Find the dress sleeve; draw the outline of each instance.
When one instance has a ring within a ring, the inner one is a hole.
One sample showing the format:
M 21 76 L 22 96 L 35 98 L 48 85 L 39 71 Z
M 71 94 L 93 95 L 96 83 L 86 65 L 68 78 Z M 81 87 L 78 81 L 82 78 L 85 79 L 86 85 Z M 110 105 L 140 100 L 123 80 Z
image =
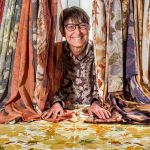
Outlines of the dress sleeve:
M 57 92 L 56 93 L 52 100 L 52 105 L 57 102 L 59 102 L 64 109 L 65 105 L 64 102 L 67 98 L 63 93 L 63 91 L 61 89 Z

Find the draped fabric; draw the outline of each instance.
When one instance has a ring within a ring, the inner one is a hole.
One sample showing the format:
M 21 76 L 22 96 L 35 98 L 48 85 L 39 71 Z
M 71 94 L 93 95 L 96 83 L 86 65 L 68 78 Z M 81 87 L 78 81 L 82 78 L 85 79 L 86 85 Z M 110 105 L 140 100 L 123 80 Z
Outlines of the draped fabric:
M 94 8 L 92 12 L 93 20 L 92 29 L 93 33 L 94 45 L 94 49 L 96 49 L 95 53 L 96 61 L 96 66 L 97 82 L 99 90 L 99 94 L 102 100 L 104 101 L 102 98 L 105 97 L 106 93 L 107 82 L 105 82 L 105 77 L 106 71 L 105 73 L 106 61 L 106 56 L 105 58 L 106 52 L 106 23 L 104 2 L 102 1 L 93 1 L 93 8 Z
M 150 71 L 150 1 L 147 1 L 145 0 L 144 6 L 144 10 L 143 25 L 143 32 L 142 47 L 142 73 L 143 71 L 142 78 L 144 83 L 148 90 L 149 89 L 150 91 L 150 75 L 149 77 Z
M 37 113 L 41 113 L 40 111 L 44 109 L 45 101 L 46 101 L 49 89 L 49 83 L 47 73 L 47 64 L 49 43 L 47 42 L 51 39 L 49 39 L 50 25 L 50 13 L 48 7 L 48 1 L 44 0 L 40 0 L 39 3 L 39 9 L 37 19 L 37 54 L 36 52 L 37 57 L 37 61 L 36 78 L 36 85 L 34 93 L 34 103 L 35 109 L 39 112 Z
M 108 14 L 109 16 L 107 22 L 107 29 L 108 27 L 107 34 L 107 43 L 106 54 L 108 55 L 108 59 L 106 55 L 106 57 L 108 62 L 107 68 L 108 72 L 107 80 L 108 78 L 108 92 L 122 91 L 123 89 L 123 56 L 122 52 L 123 48 L 122 32 L 122 28 L 121 11 L 121 4 L 120 0 L 112 0 L 114 1 L 109 1 L 109 10 Z
M 1 44 L 1 48 L 0 52 L 1 50 L 0 63 L 0 76 L 2 76 L 5 64 L 6 64 L 6 58 L 5 60 L 9 44 L 10 32 L 11 26 L 11 22 L 13 14 L 13 11 L 15 7 L 15 1 L 12 1 L 8 3 L 8 10 L 7 10 L 8 12 L 5 19 L 3 19 L 2 23 L 4 26 L 3 34 L 3 38 L 2 40 L 3 42 Z
M 7 0 L 4 11 L 1 30 L 1 60 L 0 58 L 1 66 L 1 97 L 1 101 L 0 123 L 6 123 L 12 120 L 19 121 L 28 121 L 40 119 L 41 112 L 46 108 L 48 108 L 50 103 L 50 99 L 54 94 L 57 87 L 58 89 L 61 76 L 61 44 L 58 44 L 54 47 L 55 40 L 60 42 L 61 38 L 60 33 L 57 33 L 58 27 L 58 21 L 59 19 L 57 14 L 63 9 L 57 5 L 60 5 L 60 1 L 35 0 L 31 1 L 19 0 L 13 1 Z M 6 13 L 10 9 L 10 13 Z M 5 24 L 6 20 L 9 24 Z M 3 42 L 6 44 L 3 47 Z M 5 93 L 5 97 L 3 96 Z
M 1 23 L 3 14 L 5 4 L 5 0 L 1 0 L 0 3 L 0 25 L 1 27 Z
M 33 57 L 32 34 L 32 5 L 31 1 L 29 1 L 23 0 L 22 5 L 21 14 L 20 18 L 19 29 L 16 48 L 14 59 L 14 62 L 12 74 L 11 93 L 11 95 L 7 102 L 6 101 L 5 107 L 1 110 L 0 117 L 0 122 L 2 123 L 10 121 L 17 118 L 22 117 L 22 119 L 26 121 L 38 118 L 39 117 L 36 113 L 34 109 L 32 104 L 34 87 L 35 86 L 34 79 Z
M 33 43 L 34 57 L 34 65 L 35 71 L 36 73 L 37 61 L 37 23 L 38 11 L 39 5 L 38 0 L 32 0 L 32 18 L 33 16 L 32 21 L 32 37 Z
M 60 0 L 13 0 L 0 0 L 0 123 L 6 123 L 12 121 L 26 121 L 39 120 L 42 112 L 50 108 L 51 100 L 60 85 L 62 77 L 62 36 L 59 30 L 59 19 L 62 9 Z M 142 124 L 150 124 L 150 37 L 150 0 L 93 0 L 92 11 L 92 29 L 93 37 L 97 84 L 99 90 L 100 102 L 104 108 L 108 109 L 112 113 L 112 117 L 110 119 L 104 120 L 96 118 L 89 118 L 84 122 L 101 123 L 119 123 Z M 63 120 L 67 117 L 65 117 L 57 120 Z M 48 119 L 48 121 L 55 121 L 52 119 Z
M 1 60 L 0 58 L 1 66 L 1 70 L 0 87 L 0 97 L 2 104 L 1 102 L 1 106 L 4 101 L 5 97 L 9 95 L 8 92 L 7 88 L 11 88 L 9 87 L 8 86 L 9 80 L 11 80 L 11 69 L 13 65 L 12 61 L 14 56 L 14 50 L 15 52 L 17 38 L 19 26 L 20 15 L 22 0 L 16 0 L 16 6 L 15 3 L 13 3 L 15 10 L 13 14 L 12 13 L 12 17 L 8 18 L 10 23 L 9 22 L 9 27 L 7 24 L 7 34 L 6 32 L 4 37 L 3 35 L 3 40 L 5 40 L 4 44 L 2 45 Z
M 61 51 L 61 44 L 54 45 L 54 41 L 57 40 L 62 37 L 58 35 L 58 33 L 56 29 L 59 15 L 61 9 L 58 7 L 60 3 L 59 1 L 55 1 L 55 0 L 49 2 L 49 4 L 47 0 L 43 0 L 39 1 L 39 8 L 37 20 L 37 59 L 36 80 L 36 85 L 34 93 L 34 106 L 36 110 L 40 115 L 44 109 L 46 103 L 46 108 L 50 104 L 52 96 L 54 96 L 55 90 L 59 87 L 59 83 L 61 79 Z M 56 35 L 60 37 L 56 38 Z M 50 9 L 49 11 L 49 6 L 50 4 Z M 47 100 L 47 104 L 46 101 L 46 99 Z
M 147 3 L 150 4 L 147 0 L 145 5 L 142 5 L 138 0 L 138 4 L 131 0 L 117 1 L 119 0 L 112 1 L 106 0 L 104 1 L 100 0 L 98 1 L 94 1 L 93 4 L 97 3 L 105 3 L 105 9 L 100 9 L 104 11 L 106 15 L 107 21 L 106 27 L 107 33 L 107 39 L 106 48 L 104 49 L 105 53 L 106 62 L 105 71 L 105 76 L 108 79 L 106 84 L 108 84 L 107 89 L 107 96 L 109 97 L 104 97 L 104 99 L 109 99 L 109 101 L 105 101 L 105 107 L 109 109 L 112 114 L 112 118 L 105 121 L 100 119 L 96 119 L 92 120 L 90 118 L 87 122 L 101 123 L 102 122 L 114 122 L 131 123 L 135 124 L 144 123 L 144 124 L 149 123 L 150 105 L 150 97 L 149 95 L 150 91 L 146 90 L 142 85 L 142 81 L 140 79 L 140 74 L 141 66 L 147 67 L 141 61 L 141 57 L 140 53 L 146 49 L 141 47 L 142 36 L 142 29 L 145 30 L 143 25 L 143 29 L 141 25 L 142 17 L 142 8 L 144 7 L 144 18 L 148 16 L 148 8 Z M 99 33 L 94 34 L 95 45 L 99 45 L 99 42 L 95 40 L 99 35 Z M 95 13 L 93 18 L 97 18 L 102 18 L 101 14 Z M 96 59 L 97 64 L 99 59 L 99 55 L 97 52 Z M 149 56 L 147 56 L 145 61 L 148 62 L 149 60 Z M 99 51 L 99 47 L 95 47 L 96 52 Z M 147 37 L 143 42 L 149 41 Z M 113 78 L 116 74 L 117 79 Z M 148 54 L 149 50 L 144 53 Z M 93 24 L 96 21 L 93 19 Z M 95 30 L 102 30 L 100 28 Z M 148 78 L 150 74 L 147 73 Z M 117 78 L 121 80 L 118 82 Z M 135 7 L 132 5 L 138 5 Z M 96 9 L 93 7 L 94 11 Z M 99 8 L 99 5 L 96 6 Z M 138 16 L 137 14 L 141 14 Z M 138 19 L 140 20 L 138 23 Z M 120 70 L 120 72 L 116 71 Z M 99 75 L 97 72 L 97 76 Z M 110 81 L 114 81 L 114 83 Z

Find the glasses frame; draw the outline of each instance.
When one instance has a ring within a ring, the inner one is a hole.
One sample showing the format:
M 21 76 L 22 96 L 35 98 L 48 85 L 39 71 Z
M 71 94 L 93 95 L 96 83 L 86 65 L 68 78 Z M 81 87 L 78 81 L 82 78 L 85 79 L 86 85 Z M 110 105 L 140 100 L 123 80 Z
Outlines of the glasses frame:
M 89 23 L 87 23 L 81 22 L 83 23 L 74 24 L 70 24 L 72 23 L 64 25 L 64 29 L 65 28 L 70 32 L 75 31 L 77 26 L 79 26 L 77 27 L 81 30 L 84 30 L 89 28 Z M 67 26 L 69 25 L 73 25 L 74 27 L 74 29 L 72 30 L 68 30 Z M 84 24 L 86 25 L 85 28 L 81 28 L 81 26 L 79 25 Z

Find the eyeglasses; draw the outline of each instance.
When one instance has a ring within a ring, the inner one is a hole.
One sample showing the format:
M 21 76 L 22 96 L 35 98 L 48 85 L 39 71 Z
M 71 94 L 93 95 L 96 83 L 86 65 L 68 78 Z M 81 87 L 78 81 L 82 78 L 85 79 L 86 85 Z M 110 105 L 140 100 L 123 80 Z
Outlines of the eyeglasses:
M 69 32 L 70 30 L 70 32 L 75 30 L 77 25 L 79 27 L 79 29 L 84 30 L 88 28 L 89 28 L 89 24 L 87 23 L 80 23 L 78 24 L 67 24 L 64 26 Z

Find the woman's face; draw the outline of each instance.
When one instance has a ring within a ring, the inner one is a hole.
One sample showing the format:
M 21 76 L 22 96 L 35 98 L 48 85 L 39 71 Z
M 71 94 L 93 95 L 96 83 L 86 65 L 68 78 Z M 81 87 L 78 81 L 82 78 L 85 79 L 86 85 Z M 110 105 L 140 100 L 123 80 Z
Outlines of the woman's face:
M 88 41 L 89 37 L 89 30 L 90 28 L 88 24 L 80 22 L 78 23 L 77 23 L 74 22 L 70 19 L 65 22 L 65 24 L 64 35 L 68 43 L 71 50 L 74 55 L 79 55 L 83 52 L 86 45 Z M 75 27 L 74 25 L 75 23 Z

